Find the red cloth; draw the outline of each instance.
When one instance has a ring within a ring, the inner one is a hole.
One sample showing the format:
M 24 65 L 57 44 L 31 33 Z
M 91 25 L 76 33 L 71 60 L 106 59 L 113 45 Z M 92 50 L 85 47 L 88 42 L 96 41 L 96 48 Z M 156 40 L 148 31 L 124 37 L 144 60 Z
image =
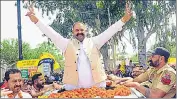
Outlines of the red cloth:
M 7 82 L 3 82 L 5 83 L 0 87 L 3 88 L 7 88 L 8 85 Z

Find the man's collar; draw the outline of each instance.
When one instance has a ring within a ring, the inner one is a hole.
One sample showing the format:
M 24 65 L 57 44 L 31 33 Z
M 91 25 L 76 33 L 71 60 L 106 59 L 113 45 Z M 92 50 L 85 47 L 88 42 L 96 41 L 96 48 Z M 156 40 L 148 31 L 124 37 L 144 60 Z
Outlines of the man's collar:
M 7 95 L 4 97 L 8 96 L 6 97 L 11 98 L 11 94 L 15 99 L 18 95 L 19 98 L 24 96 L 23 95 L 22 93 L 23 93 L 21 89 L 14 97 L 14 93 L 11 93 L 10 96 Z
M 170 65 L 166 64 L 164 66 L 157 70 L 157 74 L 158 74 L 164 71 L 164 69 L 168 67 Z
M 76 41 L 79 43 L 84 43 L 86 41 L 87 37 L 86 36 L 82 42 L 81 42 L 75 38 L 73 37 L 71 37 L 71 40 Z

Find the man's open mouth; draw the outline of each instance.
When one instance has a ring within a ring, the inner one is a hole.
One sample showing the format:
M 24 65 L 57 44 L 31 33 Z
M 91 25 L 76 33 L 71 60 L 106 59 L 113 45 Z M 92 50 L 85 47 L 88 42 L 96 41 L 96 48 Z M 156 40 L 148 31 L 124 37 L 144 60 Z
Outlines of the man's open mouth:
M 79 37 L 80 36 L 84 36 L 84 34 L 83 33 L 79 33 L 75 36 Z

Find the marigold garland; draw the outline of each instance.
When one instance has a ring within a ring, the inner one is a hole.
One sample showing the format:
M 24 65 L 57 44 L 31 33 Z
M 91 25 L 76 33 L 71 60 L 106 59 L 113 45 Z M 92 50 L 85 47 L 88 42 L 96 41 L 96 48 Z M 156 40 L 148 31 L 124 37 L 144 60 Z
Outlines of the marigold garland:
M 7 98 L 15 98 L 15 97 L 12 92 L 11 94 L 6 95 L 9 97 Z M 23 98 L 23 97 L 21 92 L 18 93 L 19 98 Z

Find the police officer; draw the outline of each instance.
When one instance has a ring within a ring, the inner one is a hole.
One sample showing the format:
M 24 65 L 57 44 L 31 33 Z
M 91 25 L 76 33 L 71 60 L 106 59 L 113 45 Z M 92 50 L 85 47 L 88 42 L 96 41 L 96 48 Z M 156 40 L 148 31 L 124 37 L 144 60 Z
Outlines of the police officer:
M 176 71 L 171 67 L 167 64 L 170 53 L 166 49 L 161 47 L 157 47 L 152 54 L 152 56 L 149 62 L 150 62 L 150 66 L 152 66 L 152 68 L 150 68 L 144 73 L 135 78 L 134 78 L 132 82 L 130 81 L 128 81 L 122 84 L 126 85 L 124 86 L 133 87 L 135 88 L 148 98 L 163 98 L 161 97 L 171 98 L 175 95 L 176 91 L 176 88 L 172 87 L 176 84 Z M 149 83 L 148 87 L 145 87 L 140 84 L 140 83 L 148 81 Z

